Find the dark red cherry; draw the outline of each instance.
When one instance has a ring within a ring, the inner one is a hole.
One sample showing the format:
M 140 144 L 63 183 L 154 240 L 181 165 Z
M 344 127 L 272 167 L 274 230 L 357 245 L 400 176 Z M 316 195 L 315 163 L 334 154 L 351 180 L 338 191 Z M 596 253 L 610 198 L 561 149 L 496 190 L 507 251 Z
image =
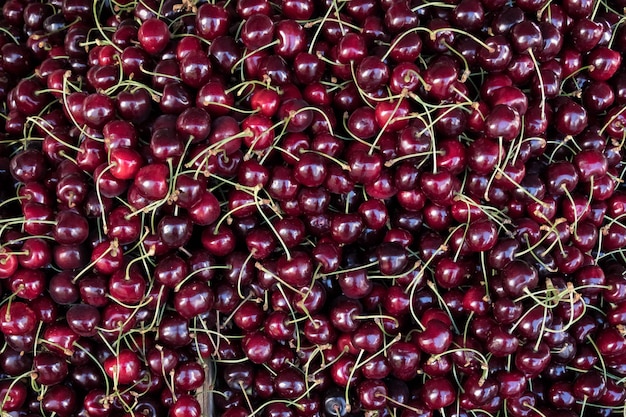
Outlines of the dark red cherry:
M 196 13 L 196 26 L 197 34 L 207 40 L 213 40 L 219 36 L 223 36 L 227 33 L 229 26 L 229 13 L 224 7 L 208 3 L 200 6 Z
M 427 90 L 429 95 L 436 99 L 441 100 L 451 98 L 453 91 L 452 92 L 453 83 L 458 79 L 458 72 L 455 66 L 452 66 L 448 63 L 444 61 L 438 61 L 427 68 L 422 75 Z
M 61 417 L 70 417 L 74 412 L 77 406 L 77 396 L 75 391 L 66 385 L 58 384 L 49 388 L 43 396 L 41 403 L 41 408 L 48 413 L 54 413 Z
M 357 390 L 362 407 L 367 410 L 383 410 L 387 405 L 387 399 L 388 393 L 386 384 L 383 381 L 371 380 L 366 380 L 360 383 Z
M 33 367 L 37 377 L 36 379 L 38 383 L 45 385 L 53 385 L 63 381 L 68 374 L 68 365 L 65 359 L 56 353 L 43 351 L 34 356 Z
M 158 233 L 161 240 L 164 244 L 170 247 L 175 248 L 184 246 L 191 237 L 192 231 L 192 225 L 190 219 L 180 216 L 164 216 L 158 224 Z
M 572 100 L 568 100 L 559 107 L 554 117 L 556 127 L 559 132 L 565 135 L 576 135 L 582 132 L 587 126 L 588 117 L 585 108 Z
M 498 104 L 491 110 L 485 119 L 485 132 L 487 137 L 491 139 L 496 139 L 501 138 L 508 141 L 515 139 L 519 134 L 521 130 L 521 120 L 519 112 L 512 107 L 506 104 Z
M 608 48 L 605 46 L 599 46 L 590 51 L 586 58 L 587 63 L 592 66 L 588 71 L 591 78 L 598 81 L 605 81 L 611 78 L 617 71 L 621 64 L 622 59 L 620 54 L 616 51 Z
M 579 375 L 574 382 L 572 387 L 572 391 L 575 397 L 580 400 L 582 399 L 586 399 L 590 401 L 597 401 L 603 396 L 606 390 L 606 377 L 597 371 L 593 370 Z
M 478 59 L 479 64 L 487 71 L 496 71 L 505 69 L 511 60 L 512 56 L 511 46 L 503 35 L 496 35 L 486 40 L 485 43 L 490 49 L 484 47 L 479 50 Z
M 0 331 L 6 335 L 22 335 L 30 332 L 35 328 L 37 320 L 36 316 L 33 310 L 25 304 L 21 302 L 14 301 L 14 302 L 4 304 L 0 309 Z
M 10 170 L 13 177 L 17 180 L 23 182 L 37 181 L 43 177 L 46 168 L 44 156 L 41 152 L 32 149 L 19 152 L 10 160 Z
M 456 397 L 456 390 L 450 381 L 445 378 L 433 378 L 425 381 L 424 386 L 423 384 L 421 398 L 425 405 L 432 409 L 440 409 L 448 406 L 452 404 Z
M 87 125 L 92 128 L 99 129 L 114 118 L 115 114 L 115 105 L 111 98 L 101 93 L 95 93 L 87 96 L 84 100 L 83 106 L 84 108 L 83 113 L 83 117 Z
M 417 337 L 417 341 L 422 351 L 433 355 L 440 354 L 446 351 L 452 342 L 452 333 L 447 325 L 438 320 L 433 320 L 427 323 L 425 329 Z
M 540 343 L 537 347 L 525 345 L 519 348 L 515 355 L 515 363 L 518 369 L 523 372 L 528 376 L 535 377 L 541 373 L 546 368 L 550 361 L 550 348 L 544 343 Z
M 97 327 L 100 323 L 100 313 L 95 306 L 87 304 L 75 304 L 69 308 L 66 314 L 66 317 L 68 324 L 72 330 L 81 336 L 91 337 L 97 334 Z
M 463 388 L 465 392 L 474 404 L 484 404 L 489 401 L 497 395 L 499 391 L 499 386 L 496 380 L 491 378 L 483 379 L 477 374 L 473 374 L 468 377 L 463 384 Z
M 538 283 L 538 275 L 537 271 L 534 267 L 523 261 L 519 260 L 515 260 L 506 265 L 502 271 L 503 284 L 505 289 L 511 296 L 516 297 L 522 295 L 525 291 L 534 289 Z

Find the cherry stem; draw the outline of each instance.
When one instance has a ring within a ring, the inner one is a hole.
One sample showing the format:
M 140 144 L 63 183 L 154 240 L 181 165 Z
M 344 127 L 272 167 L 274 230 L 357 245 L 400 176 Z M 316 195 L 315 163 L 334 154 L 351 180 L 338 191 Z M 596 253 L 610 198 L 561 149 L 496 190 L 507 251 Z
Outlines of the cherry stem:
M 19 238 L 13 239 L 9 242 L 7 242 L 0 246 L 0 255 L 2 255 L 5 248 L 12 245 L 32 239 L 41 239 L 55 241 L 54 237 L 45 235 L 30 235 L 24 236 Z M 10 254 L 15 255 L 30 255 L 29 251 L 11 251 Z
M 360 361 L 365 351 L 364 350 L 360 350 L 358 355 L 355 361 L 354 365 L 350 371 L 344 394 L 344 398 L 346 402 L 346 409 L 351 409 L 349 391 L 351 382 L 357 369 L 361 366 Z
M 220 152 L 226 152 L 219 147 L 233 140 L 241 138 L 252 137 L 254 134 L 249 130 L 245 130 L 234 135 L 230 136 L 212 144 L 204 149 L 196 155 L 190 161 L 185 164 L 185 168 L 190 168 L 200 160 L 200 158 L 204 158 L 202 162 L 198 168 L 194 172 L 196 176 L 195 177 L 196 179 L 200 169 L 205 163 L 207 163 L 210 157 L 216 155 Z
M 349 135 L 350 139 L 351 139 L 360 143 L 367 146 L 371 146 L 371 144 L 365 140 L 361 138 L 356 135 L 348 128 L 347 123 L 348 118 L 348 114 L 347 112 L 343 114 L 342 121 L 342 125 L 346 133 Z
M 20 45 L 21 43 L 6 27 L 2 26 L 1 28 L 0 26 L 0 32 L 2 32 L 9 36 L 13 42 L 14 43 L 17 45 Z
M 324 16 L 320 19 L 320 23 L 321 23 L 317 28 L 311 40 L 308 51 L 309 54 L 312 54 L 313 52 L 314 47 L 316 44 L 317 39 L 321 31 L 324 22 L 329 19 L 329 17 L 332 11 L 337 8 L 336 2 L 333 1 L 331 7 L 328 7 L 328 9 Z
M 626 22 L 626 17 L 622 17 L 614 26 L 613 30 L 611 32 L 611 36 L 607 46 L 610 49 L 612 49 L 612 45 L 618 33 L 620 32 L 619 27 L 620 26 L 625 22 Z M 624 14 L 616 11 L 616 15 Z M 607 10 L 611 8 L 607 6 Z M 600 3 L 599 1 L 598 4 Z
M 281 278 L 276 274 L 264 267 L 260 262 L 256 262 L 255 267 L 261 271 L 272 276 L 272 277 L 283 285 L 287 286 L 286 287 L 294 292 L 298 293 L 302 295 L 305 295 L 302 291 L 291 285 L 287 283 Z M 285 298 L 286 300 L 289 298 Z
M 299 150 L 300 154 L 308 153 L 312 153 L 323 157 L 328 159 L 333 162 L 334 162 L 339 165 L 342 169 L 346 171 L 350 171 L 350 166 L 346 163 L 337 158 L 318 151 L 309 149 L 301 149 Z M 300 159 L 298 158 L 294 156 L 294 159 Z
M 393 159 L 388 160 L 384 162 L 385 167 L 390 167 L 394 165 L 399 162 L 414 158 L 418 158 L 424 156 L 433 155 L 431 154 L 435 153 L 439 155 L 444 155 L 444 151 L 430 151 L 426 152 L 422 152 L 410 154 L 399 156 Z
M 441 306 L 445 309 L 451 321 L 453 327 L 456 334 L 459 334 L 459 329 L 449 308 L 449 307 L 441 295 L 437 288 L 436 284 L 432 281 L 428 280 L 427 284 L 431 289 L 437 298 L 440 305 Z
M 234 63 L 231 68 L 231 73 L 234 73 L 239 65 L 241 65 L 246 59 L 263 50 L 268 49 L 280 43 L 280 39 L 277 39 L 267 44 L 255 49 L 252 51 L 245 54 Z
M 100 182 L 104 174 L 115 166 L 109 165 L 101 171 L 98 176 L 95 180 L 96 195 L 101 208 L 100 212 L 102 221 L 102 229 L 104 234 L 108 234 L 108 228 L 106 220 L 106 209 L 105 211 L 100 188 Z
M 593 69 L 595 67 L 592 65 L 586 65 L 588 66 L 583 66 L 574 71 L 563 79 L 561 82 L 560 88 L 560 92 L 563 92 L 564 87 L 566 82 L 567 81 L 571 78 L 573 78 L 580 73 L 589 70 Z
M 56 136 L 53 131 L 51 131 L 44 123 L 46 120 L 39 116 L 29 116 L 26 120 L 34 124 L 45 132 L 45 133 L 53 138 L 58 142 L 62 144 L 68 148 L 73 150 L 80 153 L 81 149 L 80 148 L 63 141 Z
M 173 80 L 173 81 L 182 82 L 182 80 L 180 77 L 168 74 L 162 73 L 158 73 L 147 69 L 142 65 L 140 65 L 140 69 L 144 74 L 149 75 L 155 77 L 161 77 Z
M 232 87 L 225 90 L 226 93 L 230 93 L 236 90 L 238 90 L 236 94 L 237 96 L 241 96 L 244 90 L 250 86 L 258 85 L 264 87 L 268 88 L 274 91 L 278 91 L 278 87 L 271 86 L 267 86 L 267 84 L 261 81 L 257 80 L 247 80 L 237 84 Z
M 387 119 L 374 140 L 370 146 L 368 153 L 369 157 L 373 154 L 376 147 L 380 139 L 385 132 L 387 128 L 391 123 L 393 118 L 400 106 L 404 97 L 400 97 L 395 106 L 391 115 Z
M 26 200 L 30 200 L 30 196 L 14 196 L 16 197 L 9 198 L 5 200 L 0 203 L 0 207 L 4 206 L 5 205 L 10 204 L 17 201 Z
M 620 116 L 626 111 L 626 106 L 622 106 L 619 111 L 612 115 L 609 119 L 603 126 L 600 130 L 599 134 L 604 134 L 604 132 L 608 126 L 612 123 Z
M 110 242 L 109 247 L 100 255 L 86 266 L 82 270 L 78 272 L 71 282 L 74 284 L 78 282 L 79 278 L 87 272 L 97 264 L 101 260 L 111 252 L 119 249 L 119 245 L 117 239 Z
M 338 270 L 322 274 L 319 276 L 328 277 L 333 275 L 337 275 L 349 272 L 353 272 L 372 267 L 378 264 L 378 261 L 374 261 L 360 266 L 357 266 L 350 268 Z

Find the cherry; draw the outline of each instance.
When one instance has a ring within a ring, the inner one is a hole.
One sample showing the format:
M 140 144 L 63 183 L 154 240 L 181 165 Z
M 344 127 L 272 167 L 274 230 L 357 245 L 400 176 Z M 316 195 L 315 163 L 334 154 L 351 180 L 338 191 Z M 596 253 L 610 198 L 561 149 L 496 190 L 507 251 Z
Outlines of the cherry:
M 147 284 L 146 280 L 138 268 L 131 267 L 127 270 L 118 270 L 109 278 L 109 294 L 115 299 L 123 303 L 131 305 L 138 303 L 142 300 L 145 295 Z
M 421 354 L 417 346 L 412 343 L 402 341 L 395 343 L 388 348 L 387 359 L 391 368 L 393 376 L 401 380 L 407 381 L 413 379 L 417 373 L 420 363 Z
M 42 90 L 42 86 L 34 79 L 23 79 L 15 86 L 15 94 L 16 104 L 23 114 L 40 114 L 50 97 L 48 94 L 39 92 L 38 90 Z
M 417 337 L 417 342 L 422 351 L 433 355 L 440 354 L 446 351 L 452 342 L 452 335 L 448 325 L 438 320 L 431 320 L 426 324 L 426 328 Z
M 606 378 L 600 373 L 596 371 L 590 371 L 578 376 L 573 383 L 572 390 L 573 395 L 578 399 L 586 399 L 589 401 L 597 401 L 603 396 L 606 389 Z
M 381 410 L 387 406 L 387 396 L 388 394 L 387 387 L 384 382 L 375 380 L 365 380 L 360 383 L 357 389 L 360 401 L 363 408 L 369 410 Z
M 176 400 L 172 405 L 169 411 L 168 416 L 173 417 L 200 417 L 202 414 L 201 407 L 197 399 L 190 395 L 185 394 L 178 396 Z
M 53 234 L 56 241 L 62 244 L 81 244 L 87 239 L 89 230 L 88 223 L 86 219 L 78 213 L 70 210 L 63 210 L 57 214 L 55 226 L 53 228 Z
M 111 356 L 104 361 L 103 366 L 107 374 L 115 383 L 122 384 L 129 384 L 135 382 L 139 376 L 139 372 L 141 368 L 141 363 L 135 352 L 127 349 L 122 349 L 117 356 Z
M 525 53 L 529 52 L 534 53 L 540 50 L 543 45 L 543 42 L 541 30 L 536 23 L 528 20 L 525 20 L 514 25 L 511 29 L 512 47 L 519 53 Z
M 174 380 L 178 388 L 187 391 L 192 391 L 201 387 L 205 380 L 205 371 L 200 363 L 192 362 L 187 362 L 178 365 L 174 374 Z
M 225 8 L 217 5 L 210 4 L 204 5 L 198 8 L 196 16 L 196 29 L 199 35 L 205 39 L 209 40 L 213 40 L 219 36 L 225 35 L 229 26 L 229 15 Z
M 366 352 L 373 353 L 377 351 L 381 346 L 383 342 L 383 335 L 379 326 L 372 322 L 367 321 L 358 326 L 358 328 L 352 333 L 352 343 L 355 348 L 365 350 Z
M 175 295 L 174 298 L 174 304 L 178 312 L 184 317 L 189 319 L 209 311 L 213 305 L 214 301 L 214 296 L 213 291 L 205 284 L 200 282 L 190 281 L 192 282 L 185 283 Z
M 18 255 L 18 261 L 21 266 L 28 269 L 39 269 L 48 266 L 52 259 L 52 254 L 49 246 L 47 242 L 40 238 L 32 238 L 25 241 L 22 246 L 21 249 L 24 255 Z
M 168 182 L 169 170 L 166 164 L 155 163 L 146 165 L 140 168 L 134 179 L 134 184 L 140 193 L 146 197 L 155 200 L 163 199 L 168 194 Z
M 561 133 L 565 135 L 576 135 L 582 132 L 586 127 L 588 118 L 586 110 L 582 106 L 571 100 L 567 100 L 564 104 L 560 105 L 555 115 L 556 128 Z
M 77 402 L 76 393 L 70 388 L 64 385 L 56 385 L 49 388 L 44 395 L 41 401 L 41 406 L 43 410 L 49 413 L 55 413 L 62 417 L 70 417 L 76 408 Z
M 102 417 L 107 416 L 110 412 L 109 406 L 106 399 L 106 392 L 101 389 L 96 388 L 89 391 L 86 395 L 83 401 L 83 405 L 86 411 L 91 415 Z
M 532 266 L 523 261 L 515 260 L 506 265 L 503 269 L 502 274 L 504 287 L 508 294 L 514 297 L 517 297 L 521 295 L 527 290 L 533 289 L 538 283 L 538 274 L 536 269 Z
M 271 19 L 266 14 L 252 14 L 244 23 L 241 34 L 242 41 L 247 48 L 256 49 L 271 42 L 274 34 L 274 25 Z
M 145 88 L 139 88 L 133 91 L 121 91 L 116 98 L 116 108 L 119 115 L 128 121 L 139 124 L 147 120 L 150 114 L 151 99 L 150 94 Z M 129 58 L 128 55 L 133 51 L 133 47 L 129 47 L 124 50 L 122 54 L 122 67 L 128 76 L 130 71 L 133 75 L 141 74 L 139 67 L 143 64 L 136 62 L 137 70 L 131 70 L 127 67 Z
M 499 390 L 498 382 L 494 379 L 488 378 L 484 381 L 478 374 L 473 374 L 466 379 L 463 385 L 464 392 L 472 402 L 477 405 L 484 404 L 491 400 L 498 394 Z
M 568 408 L 572 407 L 575 403 L 576 399 L 573 394 L 572 390 L 572 386 L 571 382 L 565 381 L 557 381 L 549 388 L 548 395 L 548 399 L 550 403 L 559 408 Z
M 34 370 L 37 376 L 36 379 L 38 383 L 45 385 L 54 385 L 61 382 L 68 374 L 68 365 L 64 358 L 52 352 L 41 352 L 34 356 L 33 365 Z
M 76 333 L 81 336 L 88 337 L 95 336 L 97 333 L 97 327 L 100 322 L 100 313 L 95 306 L 86 304 L 76 304 L 71 306 L 66 313 L 66 317 L 69 327 Z
M 324 159 L 319 155 L 312 153 L 306 153 L 301 155 L 294 167 L 294 177 L 301 185 L 308 187 L 318 187 L 324 183 L 327 174 Z
M 40 152 L 33 149 L 31 150 L 25 150 L 16 154 L 12 159 L 11 157 L 10 168 L 11 174 L 17 181 L 26 182 L 37 181 L 42 179 L 46 168 L 43 154 Z
M 620 404 L 626 396 L 626 392 L 625 392 L 623 387 L 620 386 L 611 379 L 606 379 L 606 389 L 599 402 L 607 406 L 611 406 Z
M 440 409 L 451 405 L 454 401 L 456 396 L 454 387 L 448 379 L 444 378 L 433 378 L 425 381 L 421 391 L 422 393 L 421 398 L 425 405 L 432 409 Z
M 463 27 L 467 30 L 471 32 L 478 30 L 483 25 L 484 19 L 484 10 L 482 5 L 480 2 L 473 0 L 464 0 L 457 5 L 451 17 L 453 23 L 459 27 Z
M 7 348 L 0 356 L 0 368 L 8 375 L 13 376 L 17 376 L 21 374 L 25 373 L 31 369 L 33 361 L 32 358 L 27 355 L 20 354 L 20 352 L 16 351 L 11 348 Z
M 406 250 L 400 243 L 390 242 L 383 242 L 377 249 L 376 255 L 378 259 L 380 272 L 385 275 L 397 275 L 405 271 L 405 270 L 408 265 L 409 261 Z
M 355 359 L 351 354 L 346 354 L 336 359 L 331 368 L 331 376 L 336 385 L 343 387 L 356 383 L 360 378 L 360 374 L 359 370 L 354 368 L 355 364 Z
M 0 278 L 5 279 L 11 277 L 18 269 L 19 263 L 16 255 L 9 251 L 5 249 L 0 252 Z
M 511 60 L 512 56 L 511 46 L 503 36 L 498 34 L 487 39 L 484 43 L 491 49 L 481 48 L 478 52 L 478 61 L 482 68 L 488 71 L 496 71 L 505 69 Z
M 587 63 L 592 66 L 589 70 L 589 76 L 593 79 L 599 81 L 605 81 L 611 78 L 615 74 L 621 63 L 621 55 L 610 49 L 604 46 L 599 46 L 591 50 L 587 56 Z
M 418 16 L 408 5 L 401 3 L 393 3 L 386 6 L 385 18 L 385 26 L 394 34 L 401 31 L 406 31 L 406 29 L 414 27 L 417 22 Z
M 5 304 L 0 307 L 0 331 L 6 335 L 23 335 L 32 331 L 35 327 L 37 320 L 34 311 L 27 305 L 21 302 L 13 302 Z
M 500 371 L 496 373 L 496 378 L 499 384 L 499 395 L 505 398 L 515 397 L 521 394 L 526 389 L 527 379 L 523 373 L 517 370 L 513 370 L 511 371 Z
M 590 112 L 599 113 L 608 109 L 613 105 L 615 99 L 615 95 L 611 87 L 605 82 L 599 81 L 590 84 L 583 92 L 582 100 L 585 107 Z
M 180 216 L 164 216 L 160 221 L 158 225 L 158 232 L 160 240 L 167 246 L 175 248 L 184 246 L 191 237 L 192 231 L 192 226 L 190 218 L 184 218 Z
M 53 276 L 50 280 L 48 286 L 48 291 L 51 298 L 57 303 L 63 305 L 69 305 L 75 303 L 79 297 L 79 291 L 77 287 L 74 283 L 75 274 L 64 271 Z
M 485 119 L 485 132 L 488 139 L 496 139 L 501 138 L 508 141 L 515 139 L 519 134 L 521 130 L 521 120 L 519 112 L 514 108 L 506 104 L 497 104 L 494 107 Z
M 564 272 L 569 274 L 573 273 L 581 267 L 583 263 L 583 256 L 581 250 L 574 246 L 564 246 L 562 250 L 555 251 L 554 256 L 554 260 L 558 268 Z
M 487 347 L 492 354 L 497 357 L 504 357 L 512 354 L 517 351 L 519 344 L 519 339 L 498 326 L 496 326 L 490 330 L 486 343 L 487 343 Z
M 537 376 L 546 368 L 550 361 L 550 351 L 548 346 L 544 343 L 540 343 L 536 348 L 531 346 L 523 346 L 516 351 L 515 359 L 515 363 L 518 369 L 531 377 Z
M 598 342 L 598 349 L 602 355 L 611 356 L 616 356 L 622 354 L 626 349 L 626 342 L 622 336 L 613 328 L 608 328 L 600 331 L 597 336 Z
M 334 342 L 337 337 L 329 319 L 325 315 L 319 314 L 315 314 L 305 323 L 303 331 L 305 338 L 311 343 L 318 345 L 328 344 Z
M 531 414 L 536 406 L 537 401 L 537 397 L 533 393 L 529 391 L 524 391 L 520 396 L 516 397 L 508 398 L 506 404 L 506 408 L 509 413 L 514 416 L 527 416 Z
M 277 270 L 279 277 L 291 285 L 299 287 L 310 285 L 313 274 L 313 265 L 310 257 L 306 252 L 300 251 L 292 251 L 290 258 L 284 255 L 279 258 L 277 262 Z
M 89 94 L 84 100 L 83 105 L 83 117 L 85 122 L 88 126 L 96 129 L 100 129 L 110 121 L 112 120 L 115 115 L 115 110 L 114 103 L 110 97 L 100 93 Z
M 191 341 L 188 321 L 178 314 L 170 314 L 162 319 L 161 325 L 158 330 L 158 340 L 162 341 L 165 345 L 176 348 L 188 345 Z
M 0 383 L 0 398 L 3 398 L 3 409 L 8 412 L 17 411 L 21 409 L 26 401 L 27 397 L 27 389 L 23 382 L 6 380 L 1 382 Z
M 278 373 L 274 380 L 274 388 L 276 393 L 281 397 L 291 399 L 298 398 L 306 392 L 306 386 L 302 374 L 295 369 L 289 368 Z

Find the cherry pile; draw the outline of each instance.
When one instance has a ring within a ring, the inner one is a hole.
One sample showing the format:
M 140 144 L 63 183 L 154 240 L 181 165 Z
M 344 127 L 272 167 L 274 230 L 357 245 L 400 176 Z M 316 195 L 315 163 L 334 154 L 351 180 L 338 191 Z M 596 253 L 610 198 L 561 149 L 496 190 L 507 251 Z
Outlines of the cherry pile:
M 624 415 L 626 411 L 626 200 L 624 148 L 626 136 L 625 0 L 229 0 L 213 3 L 190 0 L 6 0 L 0 22 L 0 316 L 0 410 L 11 417 L 154 417 L 465 416 L 558 417 Z

